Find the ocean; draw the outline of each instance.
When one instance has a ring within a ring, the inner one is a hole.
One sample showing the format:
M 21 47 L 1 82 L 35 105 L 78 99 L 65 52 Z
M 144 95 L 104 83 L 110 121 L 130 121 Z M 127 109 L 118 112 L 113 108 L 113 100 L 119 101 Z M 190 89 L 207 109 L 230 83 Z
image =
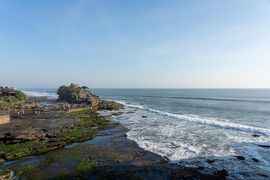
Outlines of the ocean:
M 270 136 L 270 89 L 93 89 L 92 93 L 100 96 L 101 98 L 113 100 L 125 104 L 125 113 L 120 116 L 116 116 L 111 119 L 121 123 L 128 129 L 127 138 L 134 141 L 142 148 L 167 158 L 173 163 L 176 163 L 182 166 L 194 167 L 203 166 L 209 168 L 226 169 L 230 173 L 230 178 L 237 179 L 265 179 L 270 178 Z M 57 98 L 55 89 L 29 89 L 24 91 L 29 95 L 34 96 L 49 96 L 53 98 Z

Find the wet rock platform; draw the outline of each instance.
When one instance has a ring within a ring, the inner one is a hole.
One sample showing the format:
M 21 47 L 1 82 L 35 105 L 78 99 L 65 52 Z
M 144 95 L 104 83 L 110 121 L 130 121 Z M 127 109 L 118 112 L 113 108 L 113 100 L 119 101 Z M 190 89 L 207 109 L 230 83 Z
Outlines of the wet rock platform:
M 122 125 L 116 125 L 115 127 L 100 131 L 99 132 L 96 137 L 91 140 L 73 143 L 65 146 L 65 148 L 51 152 L 47 154 L 36 156 L 26 158 L 3 165 L 0 168 L 10 169 L 14 171 L 17 178 L 28 179 L 40 179 L 61 178 L 68 179 L 72 178 L 91 179 L 175 179 L 226 179 L 228 174 L 225 170 L 215 170 L 210 173 L 205 171 L 205 173 L 202 168 L 187 168 L 178 166 L 170 163 L 162 157 L 142 149 L 133 141 L 127 139 L 125 134 L 126 130 Z

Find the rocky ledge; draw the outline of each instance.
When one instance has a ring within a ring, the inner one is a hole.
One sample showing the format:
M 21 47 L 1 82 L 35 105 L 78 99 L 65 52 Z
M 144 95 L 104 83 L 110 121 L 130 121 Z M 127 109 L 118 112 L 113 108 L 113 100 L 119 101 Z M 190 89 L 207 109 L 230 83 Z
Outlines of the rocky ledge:
M 127 139 L 125 134 L 127 130 L 121 125 L 117 125 L 112 128 L 108 128 L 104 130 L 99 131 L 97 135 L 94 139 L 78 143 L 74 143 L 67 146 L 63 149 L 51 152 L 51 153 L 27 159 L 8 164 L 4 167 L 7 169 L 13 170 L 16 178 L 23 179 L 52 179 L 56 178 L 63 179 L 161 179 L 226 179 L 228 175 L 227 171 L 223 170 L 212 170 L 210 171 L 202 167 L 196 168 L 191 168 L 181 167 L 170 163 L 162 157 L 142 149 L 133 141 Z
M 50 106 L 44 105 L 40 106 L 37 102 L 20 109 L 12 109 L 15 113 L 19 112 L 20 116 L 13 116 L 10 124 L 0 125 L 0 179 L 53 179 L 53 178 L 66 179 L 153 179 L 162 177 L 162 179 L 225 179 L 228 175 L 227 171 L 223 170 L 214 170 L 208 171 L 204 167 L 196 168 L 186 168 L 171 164 L 165 159 L 157 155 L 139 148 L 136 142 L 126 139 L 126 130 L 123 126 L 110 122 L 108 118 L 98 115 L 97 110 L 117 110 L 124 108 L 121 104 L 111 101 L 101 100 L 99 97 L 92 94 L 87 87 L 72 84 L 69 86 L 61 86 L 58 91 L 59 97 L 57 102 L 50 102 Z M 116 115 L 114 111 L 110 115 Z M 117 115 L 123 113 L 119 111 Z

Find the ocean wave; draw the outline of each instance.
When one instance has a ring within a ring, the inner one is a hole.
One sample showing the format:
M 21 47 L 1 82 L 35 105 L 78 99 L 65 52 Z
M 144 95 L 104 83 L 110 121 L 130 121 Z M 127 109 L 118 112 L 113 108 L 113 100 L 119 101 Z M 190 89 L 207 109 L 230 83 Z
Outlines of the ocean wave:
M 127 132 L 127 138 L 134 141 L 138 144 L 138 146 L 144 149 L 157 154 L 163 157 L 167 157 L 172 163 L 177 163 L 179 160 L 189 158 L 193 158 L 197 156 L 201 153 L 202 150 L 198 147 L 193 146 L 186 144 L 178 142 L 176 147 L 169 142 L 159 142 L 154 140 L 146 139 L 138 134 L 138 131 L 134 130 L 130 130 L 132 131 Z
M 270 129 L 255 127 L 250 126 L 236 123 L 231 122 L 228 120 L 223 120 L 214 118 L 210 118 L 202 117 L 195 115 L 188 115 L 176 114 L 163 111 L 157 110 L 140 105 L 128 104 L 124 102 L 119 101 L 117 102 L 121 103 L 127 107 L 140 109 L 151 112 L 161 115 L 178 119 L 179 120 L 188 121 L 202 124 L 212 126 L 219 128 L 235 130 L 239 131 L 246 132 L 256 133 L 261 135 L 270 136 Z
M 240 102 L 255 103 L 265 103 L 269 104 L 270 102 L 269 100 L 255 99 L 249 99 L 241 98 L 243 99 L 237 98 L 224 98 L 206 97 L 197 97 L 179 96 L 167 96 L 149 95 L 140 95 L 140 97 L 150 98 L 154 98 L 171 99 L 179 99 L 196 100 L 214 101 L 236 102 Z M 128 95 L 128 96 L 133 97 L 137 96 L 135 95 Z M 119 96 L 123 96 L 122 95 L 119 95 Z M 124 96 L 126 96 L 127 95 L 123 95 Z
M 50 98 L 57 99 L 57 97 L 58 97 L 56 93 L 50 93 L 43 91 L 45 92 L 41 92 L 29 91 L 23 91 L 27 96 L 32 97 L 46 97 Z

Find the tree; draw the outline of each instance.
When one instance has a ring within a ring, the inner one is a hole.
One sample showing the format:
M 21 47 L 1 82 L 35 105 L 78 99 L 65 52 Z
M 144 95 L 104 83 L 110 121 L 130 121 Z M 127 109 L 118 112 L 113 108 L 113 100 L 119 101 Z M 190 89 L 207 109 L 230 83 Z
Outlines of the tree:
M 61 85 L 58 89 L 57 93 L 59 97 L 60 100 L 67 100 L 68 92 L 68 87 L 64 85 L 62 87 Z

